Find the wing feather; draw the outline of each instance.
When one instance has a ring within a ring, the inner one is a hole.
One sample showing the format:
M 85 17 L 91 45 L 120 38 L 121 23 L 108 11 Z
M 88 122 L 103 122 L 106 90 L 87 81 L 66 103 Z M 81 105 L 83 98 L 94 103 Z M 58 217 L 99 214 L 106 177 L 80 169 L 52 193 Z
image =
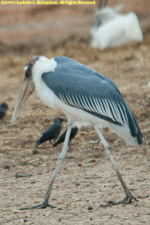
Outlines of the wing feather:
M 100 113 L 99 112 L 95 103 L 94 97 L 92 98 L 91 96 L 90 99 L 92 107 L 96 113 Z
M 108 99 L 107 102 L 105 98 L 104 100 L 107 108 L 107 114 L 111 119 L 115 121 L 114 116 L 112 113 L 112 111 L 109 104 Z
M 85 109 L 88 110 L 88 106 L 86 101 L 83 95 L 78 97 L 80 98 L 81 101 L 81 104 L 84 105 Z
M 82 103 L 80 99 L 80 97 L 79 99 L 75 93 L 75 98 L 77 103 L 80 108 L 82 108 Z
M 59 93 L 59 96 L 62 101 L 68 105 L 87 111 L 90 113 L 95 114 L 95 116 L 101 117 L 106 119 L 107 121 L 109 117 L 109 121 L 122 125 L 124 125 L 127 121 L 127 117 L 125 108 L 123 104 L 122 103 L 113 101 L 109 99 L 98 99 L 93 97 L 74 94 L 74 95 L 69 94 L 71 93 Z
M 119 111 L 115 102 L 111 101 L 112 106 L 113 105 L 112 109 L 114 113 L 114 116 L 117 121 L 120 121 L 120 115 Z
M 94 97 L 92 98 L 95 105 L 96 111 L 98 113 L 102 112 L 101 111 L 101 109 L 97 100 L 98 99 Z

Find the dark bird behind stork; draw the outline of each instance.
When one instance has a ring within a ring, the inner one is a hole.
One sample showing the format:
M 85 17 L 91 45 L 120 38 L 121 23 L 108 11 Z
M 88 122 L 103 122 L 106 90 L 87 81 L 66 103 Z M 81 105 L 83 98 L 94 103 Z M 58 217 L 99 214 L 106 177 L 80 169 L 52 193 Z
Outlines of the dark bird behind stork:
M 4 102 L 1 104 L 0 105 L 0 119 L 2 119 L 3 120 L 6 115 L 8 108 L 8 104 Z
M 52 139 L 55 143 L 55 141 L 58 137 L 60 133 L 61 132 L 63 119 L 61 118 L 56 118 L 53 123 L 48 129 L 48 130 L 44 132 L 40 138 L 36 143 L 35 147 L 34 148 L 34 152 L 35 152 L 37 147 L 43 143 L 47 141 L 50 141 L 51 143 Z
M 55 147 L 60 144 L 64 142 L 65 140 L 66 135 L 67 131 L 66 129 L 65 132 L 61 134 L 61 136 L 59 138 L 53 145 Z M 77 133 L 79 129 L 76 127 L 72 127 L 70 135 L 69 142 L 68 144 L 70 144 L 71 140 L 74 139 L 77 134 Z
M 123 188 L 125 193 L 125 197 L 123 200 L 116 202 L 108 202 L 113 205 L 118 204 L 125 204 L 130 203 L 132 199 L 136 200 L 127 187 L 116 165 L 110 146 L 105 139 L 100 130 L 104 127 L 110 128 L 113 131 L 119 136 L 128 144 L 132 146 L 138 146 L 142 144 L 142 137 L 140 129 L 133 114 L 124 99 L 116 85 L 108 78 L 95 70 L 88 67 L 70 58 L 64 57 L 62 56 L 49 59 L 43 56 L 37 56 L 32 58 L 28 65 L 18 99 L 13 113 L 12 122 L 15 121 L 22 106 L 33 91 L 35 89 L 38 96 L 42 102 L 51 108 L 63 112 L 68 118 L 68 127 L 62 151 L 58 158 L 58 161 L 55 169 L 53 172 L 47 192 L 42 203 L 32 207 L 21 208 L 23 209 L 44 208 L 48 206 L 54 207 L 48 203 L 53 184 L 57 174 L 67 154 L 67 148 L 71 132 L 72 126 L 85 126 L 90 125 L 94 127 L 103 145 Z

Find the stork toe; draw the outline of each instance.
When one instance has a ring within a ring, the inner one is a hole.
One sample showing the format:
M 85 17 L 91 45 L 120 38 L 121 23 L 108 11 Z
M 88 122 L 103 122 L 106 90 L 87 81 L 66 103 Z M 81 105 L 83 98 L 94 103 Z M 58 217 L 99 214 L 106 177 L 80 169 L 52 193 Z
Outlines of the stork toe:
M 138 201 L 130 192 L 128 193 L 127 193 L 125 198 L 123 200 L 115 202 L 111 201 L 108 202 L 109 205 L 113 205 L 124 204 L 130 204 L 132 201 L 133 198 L 135 201 Z

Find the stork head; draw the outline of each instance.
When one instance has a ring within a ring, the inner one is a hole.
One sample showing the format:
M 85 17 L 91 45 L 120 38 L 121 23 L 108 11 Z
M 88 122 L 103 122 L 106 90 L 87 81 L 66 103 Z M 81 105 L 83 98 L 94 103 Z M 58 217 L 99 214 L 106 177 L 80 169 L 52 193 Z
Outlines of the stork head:
M 30 61 L 27 67 L 26 66 L 25 78 L 27 79 L 31 79 L 32 77 L 32 69 L 35 63 L 40 57 L 41 56 L 34 56 Z
M 32 71 L 34 66 L 36 62 L 37 60 L 38 62 L 39 56 L 36 56 L 32 58 L 29 63 L 27 67 L 26 68 L 24 80 L 23 80 L 22 84 L 18 97 L 13 114 L 12 119 L 12 123 L 15 122 L 16 119 L 22 107 L 32 93 L 34 89 L 34 85 L 32 79 Z

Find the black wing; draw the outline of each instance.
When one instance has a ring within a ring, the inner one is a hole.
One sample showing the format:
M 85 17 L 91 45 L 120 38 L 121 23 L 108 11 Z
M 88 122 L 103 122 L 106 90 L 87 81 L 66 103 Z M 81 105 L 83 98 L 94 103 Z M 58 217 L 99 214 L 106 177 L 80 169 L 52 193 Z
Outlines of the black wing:
M 48 140 L 51 141 L 52 139 L 56 139 L 59 135 L 62 128 L 62 125 L 60 124 L 54 124 L 45 132 L 44 132 L 40 139 L 36 142 L 36 146 L 35 147 L 39 146 L 39 145 Z
M 57 141 L 55 142 L 53 146 L 55 147 L 59 144 L 63 142 L 64 142 L 67 130 L 62 134 L 61 135 Z M 73 127 L 71 130 L 69 142 L 77 135 L 78 129 L 77 127 Z
M 7 110 L 3 108 L 0 108 L 0 119 L 3 119 L 5 117 Z

